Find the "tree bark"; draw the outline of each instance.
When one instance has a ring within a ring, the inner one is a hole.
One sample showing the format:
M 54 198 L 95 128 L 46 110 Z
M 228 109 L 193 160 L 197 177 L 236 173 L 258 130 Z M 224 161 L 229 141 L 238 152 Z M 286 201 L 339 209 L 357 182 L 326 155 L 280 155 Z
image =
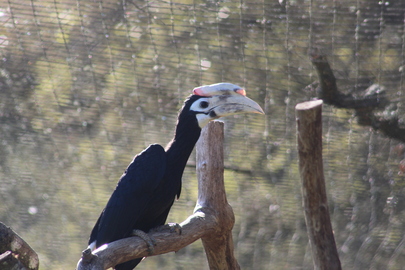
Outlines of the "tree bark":
M 322 100 L 317 100 L 308 102 L 301 103 L 296 106 L 297 136 L 299 159 L 299 168 L 302 185 L 302 196 L 308 235 L 310 240 L 314 265 L 316 270 L 340 270 L 341 266 L 334 237 L 329 213 L 323 169 L 322 150 Z
M 197 143 L 197 170 L 199 186 L 198 191 L 198 199 L 196 209 L 210 209 L 215 212 L 217 225 L 214 229 L 213 233 L 203 236 L 202 240 L 206 253 L 210 269 L 222 270 L 231 269 L 240 269 L 237 261 L 234 256 L 234 249 L 232 235 L 232 230 L 235 220 L 233 211 L 227 200 L 225 191 L 223 174 L 224 170 L 224 159 L 223 146 L 224 133 L 223 122 L 216 121 L 211 123 L 210 127 L 203 129 L 199 140 Z
M 354 109 L 359 125 L 370 126 L 375 130 L 380 131 L 389 137 L 405 142 L 405 130 L 401 116 L 398 113 L 396 106 L 397 101 L 390 101 L 386 96 L 386 92 L 383 86 L 376 84 L 371 85 L 361 93 L 356 95 L 350 93 L 346 94 L 339 91 L 333 71 L 329 64 L 326 55 L 322 54 L 318 49 L 312 47 L 310 54 L 310 59 L 318 75 L 319 81 L 319 85 L 316 89 L 318 98 L 322 99 L 327 104 L 340 108 Z
M 9 227 L 4 224 L 0 222 L 0 269 L 20 269 L 37 270 L 39 267 L 39 261 L 38 256 L 34 250 L 16 233 Z
M 227 202 L 224 185 L 223 176 L 223 123 L 216 121 L 208 124 L 203 130 L 197 146 L 197 163 L 199 192 L 197 204 L 193 214 L 180 224 L 181 234 L 172 232 L 169 228 L 150 232 L 147 234 L 155 240 L 154 254 L 149 254 L 146 242 L 138 237 L 132 237 L 119 240 L 100 247 L 92 253 L 89 249 L 83 251 L 82 256 L 77 265 L 77 270 L 103 270 L 132 259 L 162 254 L 178 250 L 201 238 L 208 258 L 210 269 L 239 269 L 239 265 L 234 257 L 231 231 L 234 223 L 233 211 Z

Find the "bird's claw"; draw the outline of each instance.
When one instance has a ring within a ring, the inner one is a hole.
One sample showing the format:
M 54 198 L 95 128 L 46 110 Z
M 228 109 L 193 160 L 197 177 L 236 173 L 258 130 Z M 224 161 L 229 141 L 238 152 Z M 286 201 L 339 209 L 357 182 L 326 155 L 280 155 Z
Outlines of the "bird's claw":
M 168 226 L 170 228 L 170 232 L 173 233 L 175 232 L 176 233 L 179 235 L 183 234 L 182 233 L 182 227 L 177 223 L 169 223 L 163 226 Z
M 162 225 L 155 228 L 150 231 L 156 232 L 160 232 L 169 230 L 171 234 L 172 233 L 178 233 L 176 234 L 181 235 L 182 233 L 182 226 L 177 223 L 169 223 Z
M 85 263 L 90 263 L 91 261 L 95 256 L 92 252 L 93 251 L 89 248 L 88 248 L 82 251 L 82 261 Z
M 138 236 L 139 237 L 147 243 L 148 247 L 148 251 L 151 255 L 155 253 L 154 252 L 155 240 L 146 233 L 144 231 L 135 229 L 135 230 L 132 231 L 132 235 L 134 236 Z

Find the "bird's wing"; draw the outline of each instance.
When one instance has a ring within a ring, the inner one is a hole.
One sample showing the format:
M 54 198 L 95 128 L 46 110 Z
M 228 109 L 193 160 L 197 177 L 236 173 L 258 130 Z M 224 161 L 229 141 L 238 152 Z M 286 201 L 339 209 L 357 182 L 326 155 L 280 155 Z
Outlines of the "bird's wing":
M 154 144 L 135 157 L 119 181 L 105 208 L 99 218 L 90 236 L 89 244 L 97 240 L 97 246 L 130 236 L 133 228 L 147 207 L 149 201 L 158 185 L 162 179 L 166 169 L 166 154 L 162 146 Z

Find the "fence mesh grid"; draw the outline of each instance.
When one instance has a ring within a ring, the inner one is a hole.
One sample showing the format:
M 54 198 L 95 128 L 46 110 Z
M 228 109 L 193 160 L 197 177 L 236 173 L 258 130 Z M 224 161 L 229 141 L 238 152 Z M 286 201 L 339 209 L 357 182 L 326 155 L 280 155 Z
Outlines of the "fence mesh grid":
M 260 103 L 266 112 L 266 116 L 240 116 L 226 119 L 226 165 L 225 178 L 229 201 L 235 212 L 234 240 L 236 256 L 243 269 L 313 269 L 303 213 L 297 161 L 294 108 L 297 103 L 317 97 L 317 73 L 308 55 L 314 49 L 326 56 L 342 93 L 356 97 L 367 95 L 371 85 L 377 85 L 388 101 L 384 107 L 372 108 L 376 120 L 387 119 L 404 130 L 405 3 L 401 0 L 385 1 L 345 0 L 214 1 L 210 0 L 146 1 L 106 0 L 0 0 L 0 201 L 0 220 L 18 232 L 39 253 L 41 269 L 73 269 L 86 245 L 89 233 L 121 174 L 134 155 L 152 143 L 167 144 L 172 137 L 178 109 L 195 86 L 223 81 L 239 84 L 247 89 L 248 96 Z M 379 130 L 379 122 L 359 123 L 357 111 L 324 104 L 324 159 L 329 202 L 337 245 L 343 269 L 403 269 L 405 261 L 405 138 L 393 138 Z M 139 269 L 208 269 L 201 243 L 196 243 L 176 253 L 150 258 L 139 265 Z M 182 197 L 174 204 L 168 222 L 179 222 L 191 214 L 197 197 L 195 168 L 188 166 L 184 174 Z

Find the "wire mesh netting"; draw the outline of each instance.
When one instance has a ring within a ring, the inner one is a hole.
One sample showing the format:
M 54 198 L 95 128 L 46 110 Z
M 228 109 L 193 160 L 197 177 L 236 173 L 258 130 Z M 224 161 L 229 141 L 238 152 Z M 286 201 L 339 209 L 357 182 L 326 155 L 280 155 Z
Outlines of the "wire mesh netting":
M 343 269 L 405 269 L 405 138 L 394 139 L 379 130 L 378 120 L 395 118 L 399 127 L 404 129 L 405 1 L 329 0 L 230 1 L 192 0 L 167 1 L 159 0 L 132 1 L 102 0 L 0 0 L 0 201 L 0 220 L 18 232 L 39 254 L 41 269 L 73 269 L 87 243 L 90 232 L 121 174 L 134 156 L 151 143 L 167 144 L 172 137 L 178 111 L 184 99 L 198 85 L 227 81 L 244 86 L 248 96 L 260 103 L 266 112 L 265 116 L 247 115 L 225 118 L 226 138 L 225 177 L 228 199 L 235 212 L 236 222 L 233 231 L 236 256 L 242 269 L 313 269 L 302 206 L 297 160 L 294 105 L 318 96 L 312 85 L 318 78 L 307 53 L 315 47 L 326 55 L 342 92 L 360 97 L 370 85 L 379 84 L 390 103 L 383 108 L 372 109 L 376 116 L 370 123 L 359 122 L 354 110 L 324 104 L 324 166 L 332 221 Z M 202 245 L 197 242 L 176 253 L 149 258 L 139 265 L 138 269 L 208 269 Z M 189 165 L 184 173 L 182 195 L 172 208 L 167 222 L 181 222 L 192 213 L 197 195 L 195 168 Z

